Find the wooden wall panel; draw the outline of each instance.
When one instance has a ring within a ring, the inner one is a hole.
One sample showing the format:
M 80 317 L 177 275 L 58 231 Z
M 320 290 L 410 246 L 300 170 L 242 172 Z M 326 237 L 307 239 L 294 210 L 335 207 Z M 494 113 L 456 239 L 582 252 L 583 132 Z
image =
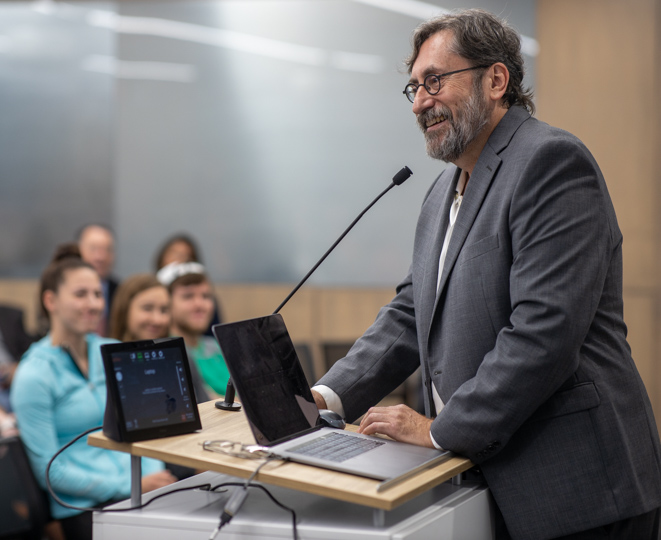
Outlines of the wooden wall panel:
M 317 376 L 323 374 L 326 365 L 322 356 L 323 344 L 352 343 L 371 325 L 381 307 L 391 300 L 395 293 L 394 288 L 330 288 L 302 287 L 282 309 L 281 313 L 287 325 L 294 343 L 309 345 Z M 246 284 L 220 284 L 215 286 L 215 291 L 220 304 L 224 321 L 229 322 L 271 314 L 290 292 L 292 285 Z M 26 327 L 31 331 L 36 330 L 36 319 L 38 295 L 38 280 L 0 280 L 0 303 L 10 304 L 23 309 L 26 315 Z
M 661 197 L 661 108 L 659 103 L 661 96 L 661 36 L 660 32 L 661 0 L 538 0 L 538 36 L 540 47 L 536 75 L 538 118 L 573 133 L 583 140 L 601 166 L 616 210 L 623 235 L 625 320 L 629 328 L 629 340 L 635 360 L 647 387 L 655 409 L 657 423 L 661 426 L 661 382 L 658 364 L 661 359 Z
M 374 321 L 381 307 L 391 301 L 395 294 L 394 288 L 374 289 L 338 289 L 321 289 L 317 292 L 318 298 L 316 303 L 319 339 L 328 342 L 345 342 L 354 340 L 363 333 Z
M 287 285 L 243 284 L 223 284 L 216 286 L 216 293 L 222 308 L 224 321 L 228 322 L 269 315 L 275 310 L 291 291 L 292 287 Z M 315 336 L 313 325 L 312 311 L 313 291 L 302 287 L 282 309 L 281 313 L 289 329 L 293 340 L 298 341 L 310 340 Z
M 650 245 L 656 243 L 656 228 L 652 216 L 658 207 L 656 197 L 650 196 L 655 189 L 657 152 L 651 146 L 654 137 L 656 100 L 660 91 L 655 84 L 654 46 L 655 24 L 655 0 L 543 0 L 538 3 L 540 54 L 538 59 L 536 92 L 539 118 L 574 133 L 588 146 L 603 170 L 625 237 L 625 284 L 639 286 L 654 286 L 658 278 L 655 258 L 650 253 Z
M 24 279 L 24 280 L 12 279 L 0 280 L 0 303 L 23 309 L 24 313 L 24 322 L 26 330 L 33 333 L 37 331 L 37 315 L 39 311 L 39 284 L 37 280 Z

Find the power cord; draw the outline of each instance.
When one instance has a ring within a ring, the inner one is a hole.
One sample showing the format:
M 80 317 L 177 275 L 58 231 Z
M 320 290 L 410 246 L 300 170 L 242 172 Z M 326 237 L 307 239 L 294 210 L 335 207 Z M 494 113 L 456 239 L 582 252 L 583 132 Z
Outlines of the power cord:
M 248 494 L 248 487 L 259 488 L 278 506 L 290 512 L 292 516 L 293 539 L 298 540 L 297 525 L 297 518 L 294 510 L 281 503 L 263 486 L 259 484 L 250 484 L 265 465 L 275 460 L 288 461 L 271 453 L 265 447 L 251 446 L 246 446 L 229 441 L 206 441 L 202 443 L 203 449 L 250 459 L 266 459 L 251 474 L 249 478 L 243 483 L 229 482 L 217 485 L 213 487 L 208 483 L 174 489 L 158 495 L 139 505 L 125 508 L 115 509 L 88 507 L 79 507 L 65 502 L 56 494 L 50 481 L 50 469 L 55 459 L 68 448 L 85 436 L 102 429 L 102 425 L 87 430 L 75 437 L 56 452 L 48 462 L 45 473 L 46 486 L 49 493 L 57 503 L 67 508 L 85 512 L 125 512 L 144 508 L 156 500 L 174 493 L 198 489 L 207 490 L 212 492 L 225 487 L 241 487 L 232 493 L 221 514 L 219 524 L 208 539 L 214 540 L 221 528 L 231 521 L 242 506 Z M 238 451 L 233 449 L 239 447 Z
M 248 487 L 251 487 L 251 483 L 263 466 L 278 458 L 270 454 L 263 463 L 259 465 L 246 481 L 242 484 L 241 489 L 235 489 L 225 506 L 221 514 L 219 524 L 212 533 L 209 538 L 209 540 L 214 540 L 218 533 L 236 514 L 242 506 L 248 494 Z
M 274 460 L 279 460 L 285 462 L 289 460 L 271 452 L 269 448 L 257 445 L 245 445 L 236 441 L 224 440 L 208 440 L 200 443 L 205 450 L 245 459 L 264 459 L 265 461 L 258 466 L 243 484 L 235 484 L 242 489 L 235 489 L 225 506 L 221 515 L 218 525 L 210 535 L 209 540 L 214 540 L 221 529 L 230 522 L 242 506 L 248 494 L 248 487 L 252 487 L 251 482 L 265 465 Z M 265 491 L 274 502 L 289 511 L 294 511 L 280 504 L 263 486 L 255 485 Z M 296 518 L 294 513 L 293 523 L 294 539 L 297 539 Z
M 91 433 L 102 429 L 102 425 L 87 430 L 74 438 L 57 451 L 49 461 L 46 468 L 45 474 L 46 486 L 49 493 L 58 504 L 67 508 L 77 510 L 83 512 L 93 512 L 97 511 L 104 512 L 125 512 L 144 508 L 156 500 L 163 497 L 174 493 L 198 489 L 211 491 L 211 484 L 207 483 L 198 485 L 179 488 L 154 496 L 149 500 L 137 506 L 117 509 L 110 509 L 91 507 L 79 507 L 65 502 L 56 494 L 51 484 L 49 475 L 52 464 L 57 457 L 68 448 L 85 436 Z
M 271 500 L 275 504 L 281 508 L 291 513 L 292 517 L 292 526 L 293 540 L 298 540 L 297 523 L 297 519 L 296 512 L 291 508 L 278 501 L 270 492 L 270 491 L 260 484 L 251 484 L 247 487 L 257 488 L 264 492 Z M 246 486 L 246 483 L 226 482 L 212 487 L 209 491 L 213 492 L 218 489 L 228 487 L 237 487 L 242 488 L 239 492 L 247 491 Z M 222 526 L 220 524 L 219 527 L 214 531 L 210 537 L 210 540 L 214 539 L 218 532 Z M 230 497 L 230 501 L 226 504 L 223 514 L 224 514 L 231 502 L 232 497 Z

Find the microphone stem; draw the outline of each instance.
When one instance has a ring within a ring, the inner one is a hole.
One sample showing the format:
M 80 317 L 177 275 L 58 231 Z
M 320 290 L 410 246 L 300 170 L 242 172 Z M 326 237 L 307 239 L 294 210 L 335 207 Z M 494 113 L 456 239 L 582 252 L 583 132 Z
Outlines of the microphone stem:
M 376 197 L 355 219 L 335 242 L 314 266 L 305 276 L 276 309 L 272 314 L 277 314 L 282 308 L 307 280 L 312 274 L 350 231 L 355 225 L 370 208 L 391 189 L 397 185 L 393 181 L 389 186 Z

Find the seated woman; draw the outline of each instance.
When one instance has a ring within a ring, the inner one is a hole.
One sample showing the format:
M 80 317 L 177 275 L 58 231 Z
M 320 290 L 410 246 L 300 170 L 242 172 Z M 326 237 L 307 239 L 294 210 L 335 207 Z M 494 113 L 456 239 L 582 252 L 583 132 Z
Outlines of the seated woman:
M 96 271 L 81 259 L 77 246 L 71 244 L 60 247 L 42 275 L 40 293 L 41 307 L 50 323 L 50 333 L 27 350 L 17 369 L 11 388 L 11 400 L 23 441 L 37 479 L 45 489 L 45 469 L 56 451 L 84 431 L 102 425 L 106 399 L 105 375 L 100 354 L 100 345 L 112 341 L 94 334 L 103 311 L 104 302 L 100 279 Z M 107 503 L 128 498 L 130 494 L 130 455 L 89 446 L 83 437 L 54 460 L 50 472 L 50 481 L 55 492 L 65 503 L 82 507 L 102 506 Z M 51 498 L 51 515 L 60 520 L 67 540 L 92 538 L 92 514 L 64 507 Z M 163 464 L 153 460 L 143 460 L 143 493 L 175 482 L 175 477 L 163 468 Z
M 154 275 L 145 273 L 132 276 L 124 280 L 117 289 L 110 316 L 110 337 L 123 341 L 131 341 L 167 337 L 170 323 L 170 296 L 167 288 L 160 284 Z
M 153 274 L 137 274 L 126 279 L 119 285 L 114 298 L 110 318 L 109 336 L 121 341 L 152 340 L 169 336 L 171 322 L 170 309 L 170 294 L 166 286 L 160 283 Z M 203 382 L 194 362 L 190 362 L 195 394 L 198 403 L 204 403 L 210 399 Z
M 202 260 L 199 247 L 194 239 L 189 235 L 185 233 L 179 233 L 173 235 L 166 239 L 157 252 L 155 258 L 155 271 L 157 272 L 169 264 L 176 263 L 196 262 L 202 264 Z M 209 325 L 205 331 L 205 335 L 213 337 L 212 326 L 223 322 L 219 302 L 214 293 L 213 297 L 214 307 L 213 315 Z

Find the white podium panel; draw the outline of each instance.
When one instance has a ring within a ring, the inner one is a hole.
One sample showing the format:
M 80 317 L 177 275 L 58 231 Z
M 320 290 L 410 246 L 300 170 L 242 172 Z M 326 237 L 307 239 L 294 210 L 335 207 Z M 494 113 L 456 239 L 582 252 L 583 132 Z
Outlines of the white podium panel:
M 484 486 L 465 482 L 459 487 L 446 482 L 388 512 L 383 512 L 380 524 L 375 525 L 375 511 L 371 508 L 274 486 L 265 486 L 277 500 L 297 513 L 298 536 L 300 540 L 355 540 L 359 539 L 428 540 L 493 540 L 492 504 L 488 489 Z M 99 511 L 94 514 L 93 540 L 142 540 L 150 538 L 161 540 L 207 540 L 219 521 L 220 515 L 231 491 L 238 488 L 230 487 L 227 491 L 211 492 L 199 490 L 174 493 L 158 500 L 143 509 L 117 513 Z M 231 522 L 220 531 L 217 540 L 280 540 L 293 538 L 292 518 L 290 513 L 274 504 L 267 495 L 257 488 L 250 488 L 250 493 L 243 506 Z M 144 496 L 142 500 L 149 500 L 152 496 L 182 487 L 208 483 L 213 486 L 227 482 L 241 482 L 240 479 L 212 472 L 206 472 Z M 110 507 L 115 508 L 130 507 L 128 500 Z

